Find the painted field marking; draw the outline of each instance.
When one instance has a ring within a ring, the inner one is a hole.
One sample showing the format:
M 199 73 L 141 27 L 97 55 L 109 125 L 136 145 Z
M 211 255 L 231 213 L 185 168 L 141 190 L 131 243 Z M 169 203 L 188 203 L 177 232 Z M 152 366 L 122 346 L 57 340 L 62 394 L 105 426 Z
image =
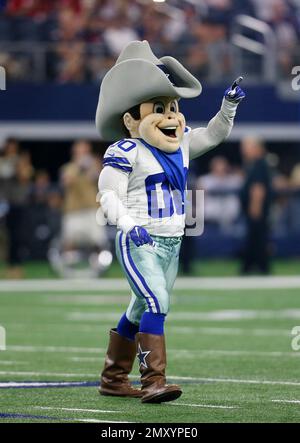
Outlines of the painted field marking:
M 0 421 L 2 417 L 3 418 L 13 419 L 11 418 L 19 419 L 23 419 L 44 420 L 48 420 L 61 422 L 62 421 L 82 422 L 93 423 L 134 423 L 132 422 L 122 421 L 100 420 L 95 419 L 91 418 L 79 418 L 61 417 L 43 416 L 27 414 L 8 413 L 4 413 L 0 412 Z
M 176 358 L 189 357 L 192 350 L 194 355 L 204 356 L 210 356 L 214 357 L 219 355 L 226 356 L 246 356 L 271 357 L 269 358 L 278 357 L 288 357 L 295 358 L 300 357 L 300 353 L 290 352 L 268 351 L 255 351 L 233 350 L 219 350 L 215 349 L 205 350 L 169 349 L 168 352 L 171 358 Z M 72 361 L 85 362 L 83 361 L 92 362 L 98 362 L 102 354 L 106 352 L 106 349 L 102 348 L 61 347 L 49 346 L 44 347 L 40 346 L 8 346 L 7 351 L 18 352 L 41 352 L 54 353 L 75 354 L 79 353 L 100 355 L 92 358 L 86 357 L 80 357 L 76 356 L 72 357 Z M 69 376 L 76 375 L 74 374 L 70 374 Z
M 80 295 L 62 296 L 54 294 L 41 299 L 44 304 L 49 304 L 54 305 L 58 304 L 84 305 L 109 305 L 121 303 L 128 303 L 129 295 L 118 296 L 114 295 L 96 295 L 92 296 L 88 295 Z
M 83 279 L 55 279 L 51 280 L 45 279 L 31 279 L 20 281 L 5 280 L 1 280 L 0 285 L 0 292 L 6 293 L 13 292 L 30 292 L 28 293 L 36 292 L 42 295 L 44 291 L 57 292 L 88 291 L 95 291 L 99 292 L 104 291 L 110 292 L 121 291 L 128 291 L 128 295 L 130 289 L 126 279 L 91 279 L 87 280 Z M 41 286 L 43 287 L 43 291 L 41 291 Z
M 183 334 L 192 334 L 199 333 L 209 335 L 229 335 L 227 336 L 236 335 L 259 336 L 291 336 L 291 331 L 282 329 L 254 329 L 250 328 L 246 329 L 239 328 L 205 327 L 193 327 L 177 326 L 175 327 L 167 325 L 167 331 L 174 334 L 178 333 Z
M 277 403 L 293 404 L 295 404 L 300 405 L 300 400 L 272 400 L 272 402 Z
M 99 386 L 99 382 L 84 382 L 80 381 L 76 382 L 59 382 L 61 381 L 55 382 L 36 382 L 29 381 L 25 382 L 0 382 L 0 389 L 3 388 L 53 388 L 76 387 L 94 387 Z
M 283 289 L 300 288 L 300 277 L 296 276 L 269 276 L 267 277 L 254 276 L 250 277 L 197 277 L 177 278 L 175 285 L 175 289 L 180 290 L 185 290 L 199 288 L 199 291 L 206 290 L 222 290 L 263 289 Z M 0 292 L 36 292 L 41 293 L 41 284 L 44 291 L 86 291 L 87 289 L 90 291 L 129 291 L 129 285 L 125 279 L 107 279 L 106 278 L 93 280 L 83 279 L 37 280 L 16 281 L 6 280 L 0 281 Z
M 91 423 L 136 423 L 134 422 L 125 421 L 121 421 L 103 420 L 92 419 L 85 418 L 87 419 L 75 419 L 72 421 L 77 421 Z
M 274 319 L 300 319 L 300 309 L 267 310 L 220 310 L 204 312 L 197 312 L 191 311 L 170 313 L 168 317 L 170 321 L 185 321 L 189 322 L 194 321 L 231 321 L 248 320 L 259 319 L 263 320 Z M 114 313 L 79 312 L 75 311 L 68 313 L 65 317 L 67 321 L 83 321 L 98 322 L 107 320 L 116 321 L 119 319 L 119 315 Z
M 264 380 L 242 379 L 238 379 L 216 378 L 203 378 L 179 376 L 167 376 L 168 380 L 178 380 L 196 382 L 208 382 L 221 383 L 244 384 L 251 384 L 272 385 L 295 386 L 300 386 L 300 382 L 289 381 L 281 380 L 274 381 L 268 380 Z
M 23 419 L 28 420 L 26 419 L 41 420 L 59 420 L 57 421 L 66 420 L 70 420 L 68 419 L 61 419 L 57 417 L 45 416 L 37 416 L 29 414 L 8 413 L 6 411 L 5 413 L 0 411 L 0 421 L 1 423 L 1 418 L 14 419 Z
M 273 328 L 259 329 L 231 327 L 211 327 L 183 326 L 177 325 L 176 327 L 169 324 L 167 324 L 166 329 L 168 333 L 177 334 L 190 334 L 192 335 L 196 333 L 210 335 L 235 336 L 235 335 L 258 336 L 291 336 L 291 331 L 284 329 L 277 329 Z M 107 325 L 110 321 L 104 322 L 102 320 L 100 324 L 91 322 L 86 324 L 82 323 L 80 325 L 80 332 L 90 332 L 102 330 L 107 332 Z M 17 323 L 19 324 L 9 323 L 8 327 L 15 330 L 17 327 L 20 331 L 29 325 L 25 323 Z M 73 327 L 72 323 L 65 323 L 64 327 Z M 51 328 L 56 325 L 61 327 L 61 322 L 56 324 L 51 324 Z
M 269 276 L 267 277 L 255 276 L 249 277 L 203 277 L 205 278 L 197 277 L 182 277 L 177 279 L 174 286 L 175 289 L 190 289 L 195 290 L 195 288 L 200 288 L 200 290 L 238 290 L 247 289 L 251 290 L 264 289 L 285 289 L 300 288 L 300 277 L 296 276 Z
M 6 360 L 0 360 L 0 365 L 4 365 L 7 366 L 21 364 L 21 365 L 25 365 L 29 364 L 29 362 L 23 361 Z
M 221 350 L 215 349 L 205 350 L 169 349 L 168 352 L 171 358 L 182 358 L 183 356 L 188 358 L 193 350 L 193 356 L 197 355 L 202 356 L 210 356 L 214 357 L 219 355 L 226 356 L 248 356 L 269 357 L 271 358 L 280 357 L 300 358 L 300 353 L 291 352 L 269 351 L 257 351 L 235 350 Z M 102 354 L 106 352 L 106 349 L 102 348 L 61 347 L 49 346 L 44 347 L 40 346 L 8 346 L 7 351 L 18 352 L 42 352 L 53 353 L 76 354 L 94 354 L 100 357 L 81 357 L 75 356 L 70 359 L 75 362 L 98 362 Z M 69 376 L 76 375 L 74 374 L 70 374 Z
M 197 383 L 197 382 L 201 383 L 205 382 L 220 383 L 247 384 L 275 385 L 290 386 L 300 386 L 300 382 L 285 380 L 266 380 L 244 379 L 217 378 L 194 377 L 179 376 L 167 376 L 168 380 L 178 380 L 183 382 L 188 381 Z M 73 373 L 74 374 L 66 373 L 37 372 L 4 371 L 0 371 L 0 375 L 5 375 L 40 376 L 50 376 L 57 377 L 57 376 L 69 378 L 70 377 L 83 377 L 81 378 L 95 377 L 95 374 Z M 130 378 L 137 379 L 137 375 L 131 375 Z
M 41 372 L 37 372 L 17 371 L 0 371 L 0 375 L 9 376 L 14 376 L 12 375 L 19 376 L 36 376 L 57 377 L 63 377 L 67 378 L 80 377 L 85 378 L 95 377 L 95 373 L 90 374 L 78 373 L 69 373 Z
M 119 320 L 120 316 L 118 313 L 106 312 L 101 313 L 99 312 L 88 312 L 86 313 L 80 312 L 74 311 L 76 312 L 72 312 L 68 313 L 65 317 L 65 320 L 70 321 L 79 321 L 96 322 L 105 321 L 103 322 L 108 322 L 112 321 L 115 322 Z
M 102 353 L 106 352 L 106 349 L 102 348 L 67 347 L 63 346 L 31 346 L 13 345 L 7 347 L 7 351 L 18 352 L 36 352 L 59 353 L 91 353 L 95 354 Z
M 91 409 L 71 408 L 54 407 L 40 406 L 32 406 L 30 407 L 34 409 L 45 410 L 58 410 L 63 411 L 80 412 L 99 413 L 121 413 L 124 411 L 113 410 L 109 410 Z
M 272 358 L 283 357 L 300 358 L 300 353 L 293 352 L 267 351 L 257 351 L 235 350 L 226 350 L 212 349 L 208 350 L 174 349 L 168 349 L 167 353 L 170 358 L 175 359 L 188 358 L 186 359 L 205 356 L 209 357 L 230 356 L 228 357 L 237 356 L 254 356 L 266 358 L 268 357 Z M 95 358 L 91 357 L 65 357 L 69 360 L 75 362 L 94 362 L 98 363 L 100 361 L 99 357 Z
M 68 357 L 66 358 L 70 361 L 77 362 L 96 362 L 100 363 L 100 359 L 95 357 L 96 358 L 90 357 Z
M 236 356 L 247 356 L 268 357 L 272 358 L 283 357 L 300 358 L 300 353 L 292 352 L 268 351 L 254 351 L 232 350 L 217 350 L 213 349 L 209 350 L 180 350 L 182 349 L 174 350 L 168 350 L 169 357 L 174 359 L 178 358 L 194 358 L 198 356 L 200 357 L 204 356 L 208 357 L 231 356 L 229 357 Z
M 235 406 L 230 406 L 218 405 L 200 404 L 195 404 L 177 403 L 170 403 L 169 406 L 175 406 L 194 407 L 204 408 L 219 409 L 236 409 L 239 407 Z

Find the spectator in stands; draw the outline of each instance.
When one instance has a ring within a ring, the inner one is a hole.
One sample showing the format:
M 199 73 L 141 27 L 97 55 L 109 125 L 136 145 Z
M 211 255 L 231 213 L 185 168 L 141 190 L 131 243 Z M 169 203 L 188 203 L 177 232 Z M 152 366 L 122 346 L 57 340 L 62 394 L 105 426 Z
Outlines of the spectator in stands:
M 231 224 L 236 220 L 240 212 L 240 207 L 239 200 L 236 194 L 240 190 L 242 183 L 242 178 L 240 174 L 233 172 L 226 158 L 219 156 L 213 158 L 210 164 L 210 172 L 206 175 L 199 177 L 197 183 L 196 188 L 205 190 L 205 218 L 206 222 L 224 226 Z
M 97 189 L 97 182 L 101 166 L 92 152 L 92 147 L 89 142 L 82 140 L 74 143 L 72 147 L 72 154 L 71 161 L 62 167 L 61 174 L 61 180 L 64 191 L 63 216 L 62 225 L 62 239 L 65 250 L 71 250 L 75 247 L 82 246 L 102 246 L 106 240 L 106 232 L 104 227 L 98 226 L 96 222 L 96 213 L 99 206 L 96 201 Z
M 201 44 L 194 44 L 189 46 L 187 53 L 186 60 L 186 65 L 194 74 L 198 78 L 208 78 L 210 73 L 209 64 L 209 55 L 207 51 L 206 46 Z
M 117 57 L 126 45 L 133 40 L 139 40 L 139 36 L 137 32 L 130 26 L 130 22 L 123 16 L 118 16 L 112 21 L 110 26 L 104 31 L 103 36 L 104 41 L 109 52 L 113 56 Z
M 296 56 L 296 52 L 298 48 L 298 39 L 295 20 L 293 17 L 291 8 L 286 1 L 280 0 L 276 0 L 272 8 L 272 12 L 270 24 L 275 32 L 277 40 L 277 44 L 278 58 L 282 73 L 285 77 L 290 75 L 291 70 L 294 64 L 294 57 Z
M 281 73 L 285 76 L 289 76 L 293 65 L 296 54 L 297 48 L 299 45 L 299 30 L 297 30 L 297 13 L 290 0 L 264 0 L 263 2 L 259 0 L 252 0 L 255 5 L 257 15 L 259 19 L 265 21 L 270 25 L 274 32 L 275 37 L 277 41 L 277 53 L 279 64 L 281 68 Z
M 270 261 L 269 240 L 268 236 L 269 232 L 269 216 L 272 190 L 271 187 L 271 181 L 269 168 L 265 158 L 266 151 L 262 141 L 249 137 L 242 140 L 241 147 L 242 156 L 245 163 L 246 173 L 245 181 L 241 193 L 241 202 L 246 221 L 246 229 L 247 227 L 245 250 L 243 255 L 241 273 L 248 274 L 256 268 L 261 274 L 268 274 L 270 271 Z
M 99 80 L 111 66 L 112 60 L 129 40 L 146 39 L 156 46 L 156 53 L 168 53 L 182 60 L 197 75 L 214 81 L 225 80 L 225 75 L 232 76 L 233 65 L 230 44 L 231 26 L 237 14 L 246 14 L 257 17 L 266 22 L 273 28 L 277 44 L 277 53 L 282 74 L 290 75 L 290 66 L 297 63 L 297 49 L 299 45 L 299 24 L 296 19 L 299 15 L 300 5 L 299 0 L 202 0 L 198 2 L 171 0 L 162 3 L 133 0 L 50 0 L 11 0 L 7 2 L 6 13 L 0 16 L 0 40 L 4 42 L 21 42 L 24 49 L 12 50 L 2 45 L 0 56 L 0 65 L 6 68 L 8 78 L 13 80 L 28 79 L 32 80 L 32 72 L 36 73 L 34 79 L 40 81 L 46 73 L 47 78 L 65 82 L 84 82 L 91 79 Z M 45 42 L 57 42 L 57 47 L 49 46 L 45 48 Z M 46 49 L 46 57 L 40 57 L 42 47 Z

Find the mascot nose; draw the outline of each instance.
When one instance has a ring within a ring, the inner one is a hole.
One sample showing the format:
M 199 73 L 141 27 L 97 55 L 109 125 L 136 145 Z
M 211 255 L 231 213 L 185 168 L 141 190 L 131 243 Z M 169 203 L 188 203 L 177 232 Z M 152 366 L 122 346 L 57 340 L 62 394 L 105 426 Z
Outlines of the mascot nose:
M 169 112 L 167 118 L 170 119 L 174 119 L 176 116 L 177 115 L 173 112 Z

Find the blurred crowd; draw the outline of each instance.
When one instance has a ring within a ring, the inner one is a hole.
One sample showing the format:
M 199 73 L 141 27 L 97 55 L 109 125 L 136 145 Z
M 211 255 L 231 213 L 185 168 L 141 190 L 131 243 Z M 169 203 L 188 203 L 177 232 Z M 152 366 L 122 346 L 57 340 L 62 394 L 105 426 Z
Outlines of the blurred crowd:
M 9 78 L 14 80 L 31 79 L 40 71 L 40 79 L 45 78 L 61 82 L 73 82 L 98 81 L 112 65 L 122 48 L 129 42 L 136 39 L 147 39 L 157 54 L 168 54 L 178 57 L 194 74 L 202 79 L 224 79 L 231 76 L 234 63 L 229 44 L 234 19 L 237 14 L 246 14 L 267 22 L 275 32 L 279 70 L 282 75 L 290 75 L 291 67 L 295 64 L 300 40 L 300 0 L 168 0 L 164 3 L 147 0 L 7 0 L 0 15 L 0 65 L 5 67 Z M 260 66 L 257 62 L 250 66 Z M 46 51 L 40 49 L 42 44 Z
M 96 224 L 96 212 L 99 207 L 96 200 L 97 190 L 97 182 L 101 165 L 99 158 L 93 152 L 91 143 L 84 140 L 75 142 L 71 149 L 71 157 L 69 162 L 61 167 L 59 174 L 59 182 L 52 183 L 47 170 L 35 170 L 28 152 L 22 150 L 18 141 L 14 139 L 8 139 L 3 147 L 0 159 L 0 219 L 3 228 L 1 242 L 6 245 L 0 249 L 7 252 L 0 259 L 6 259 L 9 265 L 9 277 L 22 277 L 22 269 L 21 264 L 27 259 L 45 259 L 51 243 L 54 239 L 59 239 L 65 252 L 86 242 L 96 248 L 106 243 L 106 231 Z
M 242 166 L 230 163 L 226 157 L 220 156 L 214 156 L 209 165 L 209 172 L 196 178 L 194 185 L 196 189 L 201 189 L 205 190 L 205 222 L 212 225 L 217 225 L 225 232 L 235 227 L 243 213 L 243 202 L 240 195 L 244 185 L 247 172 L 247 164 L 251 162 L 251 153 L 258 151 L 258 157 L 264 158 L 269 172 L 273 203 L 270 215 L 273 226 L 280 232 L 286 231 L 300 233 L 299 218 L 296 214 L 300 199 L 300 163 L 296 163 L 292 168 L 290 174 L 284 174 L 280 169 L 280 161 L 278 156 L 267 151 L 262 141 L 251 137 L 246 137 L 241 142 L 241 154 L 243 161 Z M 290 199 L 292 195 L 296 199 Z M 292 212 L 293 216 L 289 216 Z
M 5 141 L 0 153 L 0 250 L 2 254 L 0 259 L 8 262 L 8 277 L 22 277 L 22 263 L 29 259 L 47 259 L 49 249 L 54 241 L 59 242 L 62 250 L 67 252 L 88 244 L 99 251 L 109 245 L 109 234 L 107 228 L 96 223 L 96 215 L 99 205 L 96 200 L 98 176 L 102 166 L 99 155 L 94 153 L 93 146 L 88 140 L 77 140 L 71 145 L 69 162 L 60 167 L 57 182 L 52 182 L 47 170 L 35 170 L 28 151 L 24 151 L 18 140 L 12 138 Z M 294 165 L 289 176 L 280 173 L 278 158 L 266 150 L 262 141 L 249 137 L 241 140 L 241 149 L 242 165 L 231 164 L 227 158 L 222 156 L 214 156 L 210 163 L 208 173 L 194 176 L 188 185 L 190 189 L 201 189 L 205 191 L 205 236 L 212 234 L 221 238 L 241 236 L 245 244 L 243 251 L 241 273 L 249 273 L 253 267 L 263 273 L 269 273 L 269 244 L 270 232 L 288 236 L 294 234 L 300 235 L 299 219 L 300 213 L 300 163 Z M 187 271 L 192 254 L 191 250 L 195 248 L 194 236 L 190 238 L 191 243 L 188 247 Z

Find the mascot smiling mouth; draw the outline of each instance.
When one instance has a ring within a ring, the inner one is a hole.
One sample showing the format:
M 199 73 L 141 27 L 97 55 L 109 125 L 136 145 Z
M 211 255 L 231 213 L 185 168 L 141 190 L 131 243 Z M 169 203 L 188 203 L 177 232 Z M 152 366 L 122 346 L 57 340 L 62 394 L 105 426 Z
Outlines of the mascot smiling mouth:
M 169 127 L 162 128 L 158 127 L 163 134 L 169 137 L 173 138 L 177 138 L 176 132 L 177 128 L 177 126 L 167 126 Z

